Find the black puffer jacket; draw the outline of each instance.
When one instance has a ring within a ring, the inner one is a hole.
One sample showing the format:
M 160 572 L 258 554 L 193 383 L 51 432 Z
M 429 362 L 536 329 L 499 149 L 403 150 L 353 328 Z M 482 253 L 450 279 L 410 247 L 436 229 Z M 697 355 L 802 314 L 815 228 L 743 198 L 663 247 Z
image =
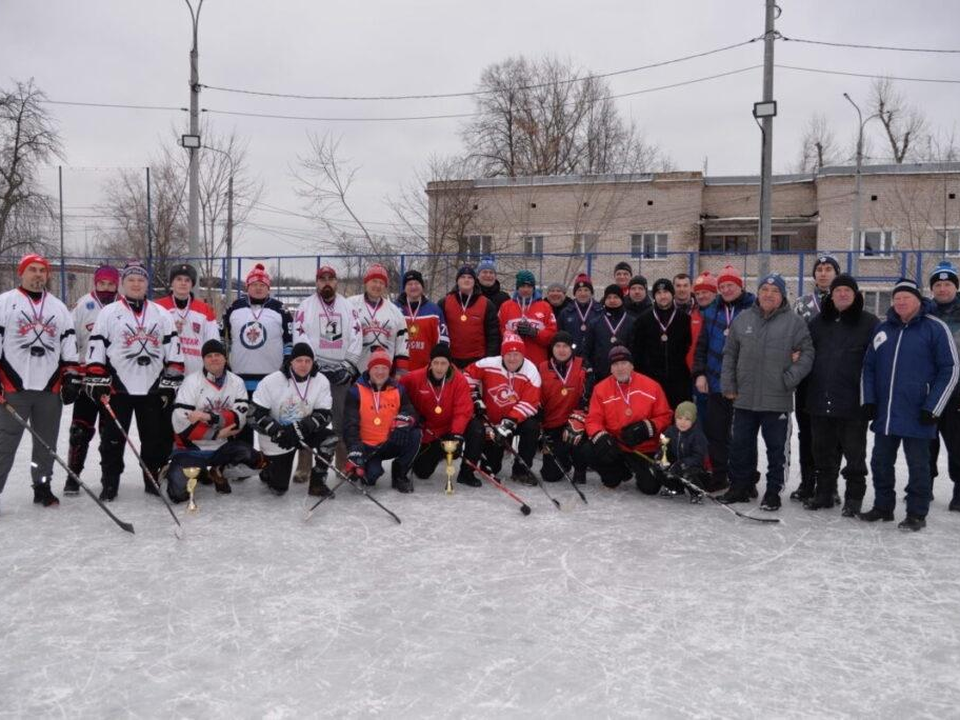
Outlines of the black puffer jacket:
M 864 357 L 879 321 L 875 315 L 863 309 L 863 295 L 858 293 L 852 306 L 842 313 L 838 312 L 829 296 L 823 301 L 820 314 L 810 322 L 809 329 L 815 351 L 813 370 L 806 379 L 806 411 L 812 416 L 823 416 L 844 419 L 856 419 L 861 417 L 860 383 Z
M 686 358 L 691 342 L 690 317 L 681 309 L 671 306 L 665 310 L 655 305 L 640 315 L 634 323 L 632 352 L 634 366 L 637 371 L 656 380 L 667 394 L 671 407 L 691 398 L 692 383 Z M 668 338 L 664 343 L 661 339 L 665 333 Z M 666 334 L 662 329 L 661 324 L 667 326 Z

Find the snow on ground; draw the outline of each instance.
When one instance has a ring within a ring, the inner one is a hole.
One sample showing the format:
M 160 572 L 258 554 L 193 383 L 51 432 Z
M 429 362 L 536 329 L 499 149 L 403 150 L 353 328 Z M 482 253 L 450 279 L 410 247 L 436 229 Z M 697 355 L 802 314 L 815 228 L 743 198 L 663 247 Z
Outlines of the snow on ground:
M 870 525 L 840 517 L 839 510 L 808 512 L 787 500 L 777 527 L 739 520 L 716 505 L 640 496 L 632 486 L 608 492 L 591 476 L 583 506 L 566 484 L 549 486 L 570 510 L 558 513 L 537 488 L 517 488 L 534 509 L 526 519 L 510 499 L 488 486 L 444 496 L 442 469 L 407 497 L 380 486 L 376 496 L 404 519 L 400 527 L 366 498 L 344 488 L 304 524 L 304 484 L 276 499 L 253 477 L 222 498 L 202 486 L 196 516 L 177 509 L 187 529 L 185 540 L 175 539 L 172 520 L 156 498 L 145 496 L 138 471 L 127 469 L 113 511 L 136 525 L 134 537 L 120 531 L 83 494 L 47 511 L 31 504 L 25 442 L 0 504 L 0 716 L 139 717 L 641 717 L 958 716 L 960 705 L 957 549 L 960 515 L 946 512 L 950 484 L 939 480 L 926 532 L 906 535 L 889 522 Z M 84 480 L 99 487 L 93 463 Z

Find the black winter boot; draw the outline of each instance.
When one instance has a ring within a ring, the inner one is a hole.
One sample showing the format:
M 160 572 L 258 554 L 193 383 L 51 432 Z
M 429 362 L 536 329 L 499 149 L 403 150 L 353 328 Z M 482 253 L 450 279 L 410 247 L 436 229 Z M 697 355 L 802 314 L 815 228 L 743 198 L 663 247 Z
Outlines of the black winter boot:
M 726 504 L 740 503 L 749 502 L 751 488 L 755 492 L 755 486 L 745 487 L 740 487 L 732 485 L 725 493 L 718 498 L 719 502 Z
M 874 507 L 866 513 L 862 513 L 858 516 L 862 521 L 869 522 L 875 522 L 881 520 L 885 522 L 891 521 L 894 519 L 892 510 L 882 510 Z
M 802 502 L 806 500 L 810 499 L 814 496 L 815 488 L 815 482 L 813 478 L 808 476 L 801 479 L 801 482 L 797 489 L 792 492 L 789 496 L 790 500 Z
M 586 484 L 586 470 L 580 469 L 575 469 L 573 475 L 573 483 L 581 485 Z
M 856 517 L 860 514 L 862 507 L 862 498 L 847 498 L 844 502 L 844 504 L 840 514 L 844 517 Z
M 210 480 L 214 486 L 217 493 L 222 494 L 232 494 L 232 488 L 229 481 L 224 476 L 221 468 L 210 468 L 208 472 Z
M 948 509 L 952 511 L 960 512 L 960 483 L 954 483 L 953 495 Z
M 320 467 L 314 467 L 311 472 L 309 480 L 308 494 L 311 496 L 322 497 L 329 497 L 334 495 L 333 491 L 327 486 L 326 481 L 327 472 L 326 468 Z
M 63 491 L 64 495 L 78 495 L 81 489 L 79 483 L 72 476 L 68 476 L 65 482 Z
M 462 465 L 457 477 L 456 482 L 470 487 L 480 487 L 482 484 L 481 480 L 477 478 L 473 471 L 469 467 L 465 465 Z
M 414 488 L 412 483 L 406 475 L 400 475 L 400 476 L 392 480 L 392 487 L 399 492 L 405 494 L 414 492 Z
M 532 486 L 537 484 L 536 478 L 530 473 L 518 465 L 515 465 L 512 470 L 511 475 L 512 480 L 525 485 Z
M 109 502 L 114 500 L 117 496 L 120 481 L 119 477 L 103 477 L 101 481 L 102 489 L 99 495 L 100 500 Z
M 916 532 L 922 530 L 926 525 L 925 518 L 908 514 L 905 519 L 898 524 L 898 528 L 903 531 L 909 531 Z
M 48 480 L 44 480 L 33 484 L 34 496 L 33 503 L 48 507 L 59 505 L 59 499 L 53 494 Z
M 781 501 L 779 491 L 768 488 L 765 493 L 760 505 L 760 509 L 767 511 L 778 511 L 781 507 Z

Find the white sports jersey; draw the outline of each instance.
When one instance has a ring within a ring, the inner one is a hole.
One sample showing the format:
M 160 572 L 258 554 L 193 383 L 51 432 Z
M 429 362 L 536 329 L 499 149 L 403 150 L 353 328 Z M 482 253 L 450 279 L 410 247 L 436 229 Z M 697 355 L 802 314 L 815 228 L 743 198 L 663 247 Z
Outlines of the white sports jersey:
M 370 355 L 374 347 L 384 348 L 394 363 L 394 367 L 401 367 L 405 370 L 408 356 L 406 320 L 399 308 L 385 297 L 381 298 L 377 306 L 368 304 L 363 293 L 349 299 L 356 309 L 360 321 L 363 338 L 363 349 L 358 369 L 362 372 L 366 370 Z
M 288 425 L 311 415 L 315 409 L 332 410 L 332 397 L 329 382 L 322 373 L 318 373 L 301 383 L 288 376 L 281 371 L 277 371 L 263 378 L 257 386 L 252 399 L 253 403 L 269 411 L 270 416 L 284 425 Z M 259 434 L 260 448 L 265 455 L 275 455 L 284 454 L 291 451 L 280 448 L 267 435 Z
M 0 372 L 4 389 L 8 391 L 31 390 L 46 390 L 59 391 L 60 366 L 75 366 L 78 362 L 74 325 L 70 312 L 58 298 L 44 291 L 40 302 L 35 302 L 20 287 L 0 295 Z
M 231 369 L 242 376 L 254 376 L 258 379 L 281 368 L 284 356 L 292 350 L 292 316 L 276 298 L 269 298 L 261 305 L 251 305 L 245 296 L 234 302 L 225 314 L 223 331 L 230 357 Z M 248 390 L 256 385 L 248 382 Z
M 214 450 L 226 443 L 228 439 L 216 439 L 216 433 L 231 424 L 241 429 L 246 424 L 248 408 L 248 395 L 243 379 L 227 370 L 221 386 L 207 378 L 205 371 L 201 370 L 186 377 L 178 390 L 172 416 L 172 424 L 178 447 L 187 449 Z M 215 416 L 220 420 L 212 424 L 202 423 L 191 423 L 188 419 L 189 411 L 198 410 Z
M 73 320 L 77 338 L 78 356 L 82 360 L 86 360 L 89 340 L 99 313 L 104 306 L 94 292 L 90 292 L 79 299 L 72 312 Z
M 141 314 L 135 314 L 122 296 L 118 301 L 105 306 L 99 314 L 89 341 L 86 362 L 88 366 L 99 366 L 107 369 L 113 377 L 114 388 L 119 392 L 140 396 L 148 393 L 166 368 L 183 371 L 183 359 L 172 318 L 167 311 L 152 301 L 145 300 Z
M 203 366 L 201 351 L 203 343 L 211 339 L 219 339 L 220 335 L 214 312 L 208 304 L 191 296 L 189 304 L 183 309 L 177 307 L 172 294 L 157 300 L 157 304 L 166 309 L 172 315 L 185 362 L 185 373 L 189 374 L 202 370 Z
M 333 303 L 329 305 L 320 299 L 318 294 L 314 293 L 302 300 L 296 312 L 294 322 L 294 342 L 306 342 L 313 348 L 320 371 L 337 369 L 345 359 L 358 368 L 362 352 L 362 332 L 356 309 L 353 303 L 340 295 L 336 295 Z

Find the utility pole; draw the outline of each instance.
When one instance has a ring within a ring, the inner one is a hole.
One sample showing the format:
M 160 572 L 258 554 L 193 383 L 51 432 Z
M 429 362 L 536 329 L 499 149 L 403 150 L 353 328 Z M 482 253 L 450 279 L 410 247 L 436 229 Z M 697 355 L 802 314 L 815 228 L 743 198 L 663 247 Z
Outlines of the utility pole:
M 202 146 L 207 150 L 219 153 L 225 157 L 229 163 L 230 169 L 228 178 L 227 201 L 226 251 L 226 275 L 225 280 L 227 284 L 225 295 L 225 306 L 228 307 L 232 304 L 233 294 L 232 262 L 233 256 L 233 235 L 234 223 L 233 219 L 234 201 L 234 179 L 236 166 L 231 154 L 221 149 L 210 146 Z
M 761 278 L 770 272 L 770 260 L 772 225 L 771 217 L 772 209 L 772 172 L 773 118 L 776 113 L 776 104 L 773 98 L 775 25 L 775 20 L 780 11 L 774 0 L 765 0 L 766 9 L 765 14 L 763 89 L 763 101 L 754 106 L 754 116 L 760 121 L 762 135 L 760 204 L 758 238 L 758 273 Z
M 60 290 L 59 294 L 61 301 L 69 305 L 70 301 L 67 295 L 66 282 L 65 255 L 64 230 L 63 197 L 62 164 L 58 168 L 59 206 L 60 255 Z
M 146 228 L 147 250 L 147 266 L 149 278 L 148 285 L 148 298 L 152 298 L 153 283 L 154 279 L 153 256 L 152 217 L 151 186 L 150 166 L 146 166 Z
M 851 273 L 856 277 L 858 270 L 858 262 L 861 249 L 861 193 L 863 146 L 863 131 L 865 123 L 860 108 L 845 91 L 842 95 L 851 103 L 857 112 L 859 125 L 858 137 L 856 150 L 855 192 L 852 225 L 852 238 Z
M 200 254 L 199 231 L 199 167 L 198 152 L 200 144 L 199 137 L 199 98 L 200 92 L 198 58 L 198 28 L 199 16 L 204 0 L 198 0 L 195 12 L 190 0 L 185 0 L 191 15 L 192 25 L 192 45 L 190 53 L 190 136 L 196 140 L 189 144 L 190 159 L 189 166 L 188 229 L 188 245 L 192 263 L 196 264 Z

